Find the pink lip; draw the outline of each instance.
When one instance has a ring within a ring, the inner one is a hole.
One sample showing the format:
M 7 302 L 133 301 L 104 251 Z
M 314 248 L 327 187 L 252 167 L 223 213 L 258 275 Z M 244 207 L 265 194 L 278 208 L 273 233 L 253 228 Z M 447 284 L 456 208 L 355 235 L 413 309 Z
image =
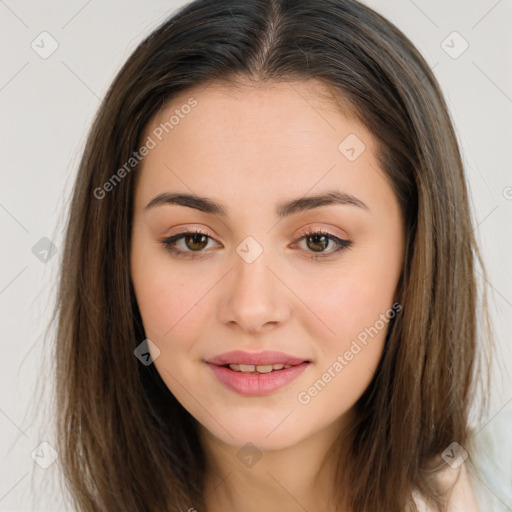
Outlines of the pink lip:
M 259 396 L 269 394 L 281 388 L 299 376 L 305 370 L 309 363 L 304 362 L 286 369 L 279 370 L 264 374 L 250 373 L 245 373 L 234 371 L 227 367 L 207 363 L 219 380 L 230 389 L 240 394 L 248 396 Z
M 305 370 L 310 361 L 288 355 L 281 352 L 269 351 L 257 353 L 249 353 L 241 351 L 232 351 L 218 356 L 206 362 L 220 382 L 233 391 L 246 396 L 260 396 L 269 394 L 283 387 L 296 378 Z M 231 364 L 242 364 L 265 365 L 278 363 L 294 365 L 289 368 L 278 370 L 263 374 L 237 372 L 224 365 Z
M 221 354 L 205 362 L 220 366 L 228 364 L 243 364 L 264 365 L 281 363 L 284 364 L 298 365 L 304 362 L 309 362 L 305 359 L 296 357 L 277 351 L 265 351 L 257 353 L 253 353 L 237 350 Z

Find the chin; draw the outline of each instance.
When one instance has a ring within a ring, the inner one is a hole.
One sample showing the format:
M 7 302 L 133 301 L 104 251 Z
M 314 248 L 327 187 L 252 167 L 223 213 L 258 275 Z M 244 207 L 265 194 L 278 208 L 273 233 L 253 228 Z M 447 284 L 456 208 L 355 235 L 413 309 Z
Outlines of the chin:
M 287 420 L 282 421 L 286 414 L 277 421 L 267 422 L 248 421 L 236 422 L 232 422 L 219 421 L 224 428 L 215 423 L 208 422 L 208 424 L 202 426 L 209 431 L 209 433 L 222 442 L 231 446 L 241 449 L 245 447 L 249 444 L 253 445 L 261 451 L 271 451 L 285 449 L 290 447 L 300 442 L 308 434 L 293 424 L 285 425 Z

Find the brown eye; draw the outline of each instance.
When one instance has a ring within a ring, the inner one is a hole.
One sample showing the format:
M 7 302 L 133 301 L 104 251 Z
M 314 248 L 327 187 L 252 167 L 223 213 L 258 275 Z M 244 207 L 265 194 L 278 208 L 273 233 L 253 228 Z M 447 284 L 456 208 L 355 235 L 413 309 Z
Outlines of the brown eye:
M 315 234 L 307 237 L 306 241 L 308 248 L 312 249 L 315 252 L 321 252 L 327 248 L 330 239 L 326 236 L 321 234 Z
M 187 258 L 197 258 L 205 256 L 208 254 L 208 250 L 209 242 L 219 245 L 214 239 L 205 233 L 198 231 L 184 231 L 161 241 L 162 245 L 170 252 L 180 257 Z
M 184 238 L 185 244 L 187 248 L 193 251 L 199 251 L 205 248 L 208 242 L 209 237 L 203 234 L 199 233 L 194 233 L 185 236 Z
M 306 252 L 310 253 L 309 258 L 314 259 L 328 258 L 336 253 L 352 246 L 352 241 L 341 239 L 330 233 L 321 230 L 319 231 L 309 231 L 303 234 L 299 241 L 304 244 Z

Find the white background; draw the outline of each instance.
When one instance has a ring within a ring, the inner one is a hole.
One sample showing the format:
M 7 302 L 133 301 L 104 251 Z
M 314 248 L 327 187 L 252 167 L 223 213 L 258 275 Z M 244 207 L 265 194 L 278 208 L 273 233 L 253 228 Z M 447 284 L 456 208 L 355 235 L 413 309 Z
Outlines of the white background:
M 0 190 L 1 259 L 0 270 L 1 351 L 0 368 L 0 511 L 67 510 L 52 483 L 57 475 L 58 463 L 42 470 L 31 458 L 31 453 L 44 440 L 31 419 L 31 407 L 37 399 L 35 393 L 51 373 L 51 360 L 43 360 L 43 335 L 51 310 L 61 248 L 64 213 L 88 127 L 113 77 L 141 39 L 184 2 L 155 0 L 147 1 L 49 0 L 44 2 L 9 0 L 0 2 L 0 110 L 1 185 Z M 396 24 L 416 45 L 434 71 L 445 94 L 461 145 L 471 191 L 476 231 L 489 273 L 491 307 L 503 370 L 512 368 L 512 353 L 509 334 L 512 327 L 512 226 L 512 0 L 399 0 L 385 1 L 370 0 L 365 2 Z M 510 378 L 497 370 L 488 431 L 512 413 Z M 42 31 L 46 31 L 58 42 L 58 48 L 48 59 L 42 59 L 30 46 Z M 441 43 L 455 30 L 470 44 L 467 50 L 455 60 L 445 52 Z M 44 264 L 31 251 L 40 238 L 49 237 L 57 247 L 57 254 Z M 487 481 L 487 487 L 512 509 L 512 497 L 494 481 Z M 30 490 L 32 477 L 38 488 Z

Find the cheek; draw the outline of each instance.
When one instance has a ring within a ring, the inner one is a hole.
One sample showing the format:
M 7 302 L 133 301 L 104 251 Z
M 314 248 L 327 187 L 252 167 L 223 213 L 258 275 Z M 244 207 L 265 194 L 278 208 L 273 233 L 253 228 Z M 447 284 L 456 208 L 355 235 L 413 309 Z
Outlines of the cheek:
M 204 309 L 195 307 L 203 294 L 200 290 L 184 286 L 180 283 L 170 281 L 166 283 L 158 278 L 145 280 L 137 290 L 137 299 L 146 335 L 150 339 L 156 343 L 162 352 L 162 357 L 167 352 L 184 350 L 192 347 L 194 339 L 200 337 L 201 325 L 205 320 L 198 319 L 198 312 Z
M 385 254 L 380 251 L 369 251 L 364 255 L 360 255 L 343 270 L 336 274 L 336 278 L 322 284 L 312 296 L 312 308 L 333 332 L 325 337 L 317 346 L 320 352 L 320 364 L 314 377 L 320 381 L 316 387 L 320 390 L 324 384 L 332 390 L 323 394 L 316 403 L 336 411 L 350 407 L 364 391 L 373 377 L 382 354 L 391 319 L 398 313 L 392 309 L 397 281 L 400 273 L 401 263 L 398 252 L 390 251 Z
M 383 276 L 375 276 L 370 279 L 365 276 L 366 272 L 358 272 L 351 269 L 350 275 L 344 275 L 340 277 L 338 282 L 332 281 L 328 287 L 310 297 L 312 308 L 318 315 L 330 328 L 332 336 L 327 336 L 326 340 L 331 340 L 326 346 L 327 350 L 340 349 L 350 346 L 351 340 L 364 337 L 365 332 L 375 326 L 379 330 L 386 330 L 387 322 L 382 323 L 383 316 L 392 314 L 391 310 L 396 284 L 395 278 L 389 279 Z
M 156 344 L 165 344 L 166 340 L 174 336 L 187 322 L 195 313 L 194 308 L 205 293 L 205 286 L 204 279 L 200 282 L 192 277 L 186 277 L 177 273 L 173 267 L 164 251 L 151 247 L 149 243 L 143 248 L 142 244 L 135 244 L 132 251 L 131 270 L 132 280 L 141 316 L 148 338 L 154 337 Z
M 343 285 L 330 293 L 324 295 L 317 305 L 323 312 L 325 321 L 336 334 L 326 337 L 316 346 L 319 350 L 316 368 L 297 397 L 299 403 L 306 406 L 306 410 L 313 416 L 320 418 L 324 422 L 330 422 L 347 412 L 357 401 L 371 382 L 382 354 L 389 325 L 389 317 L 395 316 L 391 309 L 392 292 L 383 294 L 378 286 L 372 288 L 361 286 L 359 281 L 354 275 L 353 278 L 343 280 Z
M 164 272 L 160 272 L 157 265 L 148 265 L 133 277 L 133 281 L 140 313 L 142 318 L 146 337 L 152 341 L 159 349 L 159 354 L 154 360 L 155 367 L 169 389 L 182 403 L 187 404 L 187 395 L 183 396 L 182 388 L 179 383 L 185 382 L 189 375 L 193 375 L 193 361 L 194 342 L 200 335 L 201 322 L 197 318 L 197 308 L 193 307 L 200 297 L 200 291 L 181 282 L 175 277 L 162 277 Z

